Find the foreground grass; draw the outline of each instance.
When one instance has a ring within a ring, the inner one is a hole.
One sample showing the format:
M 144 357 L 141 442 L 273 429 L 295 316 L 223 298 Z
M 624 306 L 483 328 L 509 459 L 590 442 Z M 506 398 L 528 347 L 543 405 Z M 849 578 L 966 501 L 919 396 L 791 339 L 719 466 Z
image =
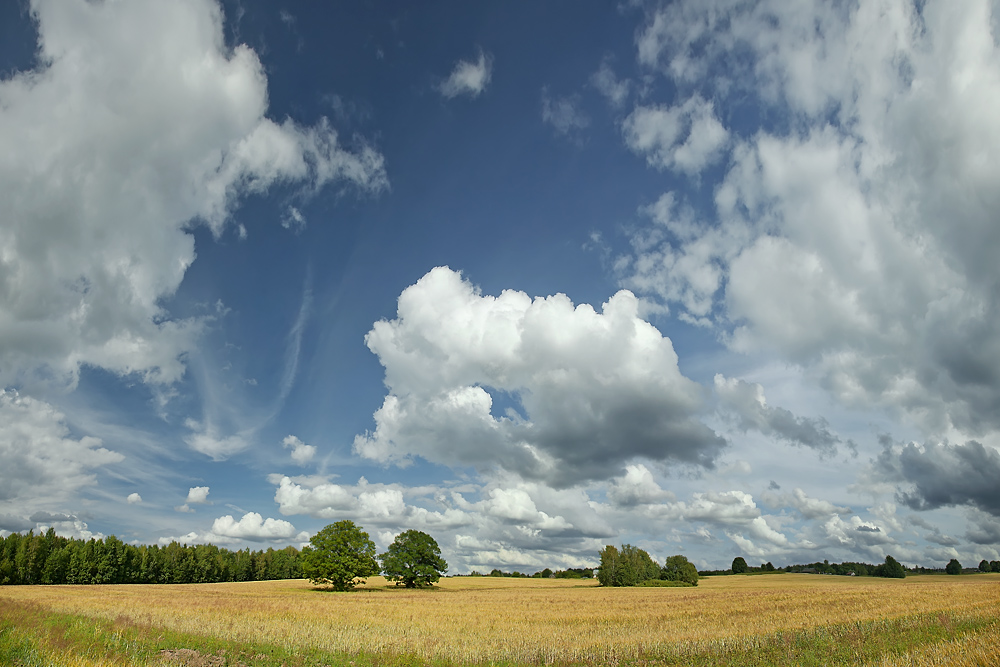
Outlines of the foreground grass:
M 351 593 L 321 592 L 299 581 L 174 586 L 7 587 L 0 589 L 0 664 L 44 665 L 179 664 L 203 665 L 630 664 L 697 665 L 922 665 L 926 664 L 993 665 L 1000 650 L 1000 575 L 915 577 L 900 581 L 780 574 L 772 577 L 722 577 L 703 580 L 697 588 L 606 589 L 578 581 L 480 578 L 448 578 L 432 591 L 395 590 L 374 577 L 364 589 Z

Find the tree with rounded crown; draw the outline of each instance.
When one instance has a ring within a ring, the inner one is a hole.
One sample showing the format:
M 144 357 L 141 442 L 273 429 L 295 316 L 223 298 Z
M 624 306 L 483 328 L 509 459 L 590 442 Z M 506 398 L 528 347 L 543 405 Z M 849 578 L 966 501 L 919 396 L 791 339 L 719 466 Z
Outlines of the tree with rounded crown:
M 884 564 L 878 566 L 876 575 L 888 578 L 905 578 L 906 572 L 904 567 L 890 555 L 887 555 Z
M 382 569 L 387 578 L 408 588 L 431 586 L 440 579 L 441 574 L 447 571 L 448 565 L 440 555 L 440 549 L 434 538 L 423 532 L 415 530 L 407 530 L 398 535 L 385 553 L 378 556 L 382 563 Z
M 957 575 L 961 574 L 963 569 L 961 564 L 958 560 L 953 558 L 949 562 L 946 566 L 945 570 L 947 574 L 952 575 Z
M 734 574 L 740 574 L 747 573 L 749 569 L 748 565 L 743 557 L 736 557 L 732 563 L 731 569 Z
M 349 520 L 343 520 L 327 526 L 310 538 L 310 545 L 302 549 L 301 556 L 302 571 L 304 576 L 316 585 L 328 585 L 338 591 L 347 591 L 354 587 L 358 578 L 363 585 L 365 577 L 377 575 L 380 567 L 375 559 L 376 547 L 366 532 Z
M 699 577 L 697 569 L 684 555 L 676 555 L 667 558 L 661 572 L 661 578 L 670 581 L 682 581 L 697 587 Z
M 979 571 L 986 573 L 991 571 L 991 567 L 989 562 L 985 559 L 980 561 L 979 567 Z

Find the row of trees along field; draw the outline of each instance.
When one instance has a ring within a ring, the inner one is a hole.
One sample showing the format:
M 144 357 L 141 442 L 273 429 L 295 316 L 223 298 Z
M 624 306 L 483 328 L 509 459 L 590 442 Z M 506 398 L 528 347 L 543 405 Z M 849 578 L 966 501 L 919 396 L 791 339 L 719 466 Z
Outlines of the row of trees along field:
M 714 576 L 736 574 L 778 574 L 790 572 L 824 574 L 850 576 L 875 576 L 893 578 L 905 578 L 907 569 L 891 556 L 887 556 L 885 562 L 877 565 L 855 562 L 831 563 L 826 560 L 809 564 L 789 565 L 783 568 L 777 568 L 769 562 L 762 564 L 758 567 L 749 566 L 743 557 L 734 558 L 730 570 L 711 570 L 701 571 L 701 576 Z
M 686 557 L 679 555 L 668 557 L 662 567 L 653 560 L 645 550 L 625 543 L 620 550 L 612 545 L 608 545 L 599 552 L 600 562 L 597 577 L 602 586 L 657 586 L 684 585 L 697 586 L 699 575 L 697 569 Z
M 0 540 L 0 584 L 112 584 L 135 583 L 201 583 L 302 578 L 299 550 L 293 547 L 277 550 L 258 551 L 242 550 L 233 552 L 213 545 L 186 546 L 173 541 L 164 547 L 126 544 L 114 536 L 101 539 L 84 540 L 60 537 L 51 528 L 43 535 L 14 533 Z

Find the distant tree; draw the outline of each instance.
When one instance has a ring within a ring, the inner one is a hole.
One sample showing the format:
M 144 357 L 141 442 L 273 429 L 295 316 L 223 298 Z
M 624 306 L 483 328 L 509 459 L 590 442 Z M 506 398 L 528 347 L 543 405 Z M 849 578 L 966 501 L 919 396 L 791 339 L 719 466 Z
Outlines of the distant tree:
M 995 573 L 1000 573 L 1000 561 L 990 561 L 991 571 Z
M 885 563 L 876 567 L 874 572 L 874 576 L 878 576 L 890 578 L 905 578 L 906 574 L 904 567 L 890 555 L 886 555 Z
M 618 549 L 612 545 L 606 545 L 599 553 L 600 561 L 597 579 L 602 586 L 612 586 L 619 585 L 615 583 L 619 566 L 620 556 Z
M 962 573 L 962 565 L 958 560 L 953 558 L 948 563 L 945 568 L 945 572 L 950 575 L 957 575 Z
M 503 577 L 504 575 L 502 571 L 502 570 L 495 568 L 490 572 L 489 576 L 496 577 Z
M 541 571 L 540 576 L 543 578 L 548 578 L 552 576 L 553 572 L 550 568 L 546 568 Z
M 661 570 L 659 565 L 652 559 L 646 551 L 633 545 L 625 544 L 620 550 L 610 544 L 599 552 L 601 560 L 597 577 L 602 586 L 634 586 L 646 580 L 659 579 Z M 561 576 L 579 578 L 583 576 L 580 572 L 567 571 Z M 561 573 L 557 572 L 555 577 L 559 578 Z
M 991 568 L 990 563 L 985 559 L 980 562 L 979 567 L 980 572 L 990 572 Z
M 682 581 L 697 586 L 699 576 L 696 568 L 687 558 L 682 555 L 676 555 L 667 558 L 664 566 L 661 571 L 661 578 L 670 581 Z
M 749 569 L 748 565 L 743 557 L 736 557 L 733 561 L 731 567 L 733 574 L 740 574 L 747 573 Z
M 434 538 L 426 533 L 415 530 L 407 530 L 398 535 L 385 553 L 378 556 L 382 563 L 382 569 L 387 578 L 408 588 L 429 586 L 440 579 L 440 575 L 447 571 L 448 565 L 441 557 L 441 551 Z
M 355 586 L 355 579 L 361 579 L 378 574 L 379 566 L 375 559 L 376 549 L 368 534 L 349 520 L 343 520 L 327 526 L 311 538 L 310 545 L 301 550 L 302 574 L 314 584 L 332 586 L 335 590 L 343 591 L 349 590 Z

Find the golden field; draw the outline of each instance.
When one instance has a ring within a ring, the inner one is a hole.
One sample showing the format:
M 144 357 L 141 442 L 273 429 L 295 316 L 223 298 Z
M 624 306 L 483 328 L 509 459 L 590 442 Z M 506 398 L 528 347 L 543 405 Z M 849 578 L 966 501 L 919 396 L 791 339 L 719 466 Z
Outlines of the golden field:
M 171 585 L 72 586 L 12 586 L 0 588 L 0 605 L 104 619 L 114 628 L 149 628 L 246 644 L 265 643 L 295 654 L 311 649 L 344 656 L 367 656 L 370 665 L 398 659 L 449 664 L 717 664 L 739 664 L 738 655 L 763 655 L 761 664 L 782 664 L 782 656 L 811 656 L 823 664 L 948 664 L 987 665 L 1000 663 L 1000 574 L 911 576 L 904 580 L 792 574 L 703 578 L 697 588 L 601 588 L 594 581 L 460 577 L 446 578 L 431 590 L 396 589 L 377 576 L 352 593 L 317 591 L 306 581 Z M 886 650 L 872 654 L 871 644 L 885 639 Z M 72 655 L 72 646 L 61 646 L 64 655 Z

